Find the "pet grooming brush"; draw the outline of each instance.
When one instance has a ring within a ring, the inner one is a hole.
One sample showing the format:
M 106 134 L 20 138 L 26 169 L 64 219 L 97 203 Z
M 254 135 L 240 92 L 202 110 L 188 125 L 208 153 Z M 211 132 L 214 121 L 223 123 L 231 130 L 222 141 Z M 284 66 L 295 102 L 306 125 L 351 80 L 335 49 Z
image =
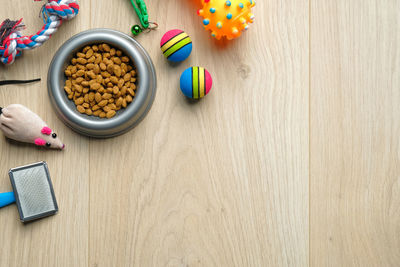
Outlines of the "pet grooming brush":
M 16 202 L 18 209 L 21 221 L 26 222 L 56 214 L 58 210 L 58 206 L 55 197 L 48 169 L 46 162 L 39 162 L 36 163 L 11 169 L 9 173 L 10 180 L 13 188 L 13 192 L 1 193 L 0 196 L 0 208 Z

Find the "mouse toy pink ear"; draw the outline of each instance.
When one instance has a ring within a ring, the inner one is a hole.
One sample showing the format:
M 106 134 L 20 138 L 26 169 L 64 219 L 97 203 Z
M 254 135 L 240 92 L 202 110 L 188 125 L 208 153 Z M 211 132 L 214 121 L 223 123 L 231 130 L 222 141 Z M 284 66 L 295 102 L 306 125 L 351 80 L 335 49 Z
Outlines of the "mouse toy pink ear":
M 46 145 L 46 141 L 40 138 L 36 138 L 34 141 L 34 143 L 38 146 L 45 146 Z
M 49 135 L 53 132 L 52 131 L 49 127 L 46 126 L 42 128 L 41 131 L 42 134 Z

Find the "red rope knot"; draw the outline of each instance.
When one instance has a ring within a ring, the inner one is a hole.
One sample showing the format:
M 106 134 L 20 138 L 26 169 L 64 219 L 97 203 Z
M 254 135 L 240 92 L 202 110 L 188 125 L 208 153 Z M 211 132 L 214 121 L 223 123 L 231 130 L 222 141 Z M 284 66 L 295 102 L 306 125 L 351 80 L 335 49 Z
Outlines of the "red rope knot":
M 3 43 L 5 43 L 7 38 L 13 33 L 17 31 L 19 31 L 25 29 L 25 25 L 22 23 L 22 19 L 13 21 L 9 19 L 7 19 L 1 23 L 0 26 L 0 48 L 2 48 L 4 47 Z
M 36 34 L 28 36 L 22 36 L 20 32 L 25 28 L 22 19 L 14 21 L 7 19 L 0 24 L 0 61 L 5 64 L 9 64 L 13 63 L 16 57 L 21 54 L 21 50 L 28 50 L 42 45 L 46 41 L 57 31 L 58 27 L 62 24 L 62 20 L 69 20 L 75 17 L 79 11 L 79 6 L 76 0 L 48 0 L 44 6 L 42 14 L 46 24 Z M 41 0 L 34 0 L 37 1 Z

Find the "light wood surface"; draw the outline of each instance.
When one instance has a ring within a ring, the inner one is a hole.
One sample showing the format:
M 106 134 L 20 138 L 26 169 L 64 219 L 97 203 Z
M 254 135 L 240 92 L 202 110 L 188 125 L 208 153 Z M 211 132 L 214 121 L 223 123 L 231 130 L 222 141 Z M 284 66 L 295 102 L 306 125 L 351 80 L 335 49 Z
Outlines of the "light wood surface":
M 311 5 L 311 84 L 310 107 L 310 261 L 312 266 L 400 266 L 400 77 L 400 1 L 353 1 L 339 0 L 337 1 L 313 1 Z
M 46 82 L 48 66 L 57 48 L 75 33 L 91 28 L 107 27 L 129 33 L 130 26 L 139 22 L 128 0 L 80 0 L 80 14 L 73 20 L 65 23 L 43 47 L 27 52 L 11 66 L 0 68 L 0 79 L 43 78 L 42 82 L 30 85 L 0 87 L 0 106 L 16 103 L 24 104 L 37 113 L 55 129 L 68 147 L 63 152 L 44 150 L 0 138 L 0 192 L 12 189 L 6 172 L 9 168 L 42 160 L 48 162 L 60 211 L 58 215 L 25 225 L 19 223 L 17 209 L 13 205 L 0 210 L 0 266 L 106 266 L 336 266 L 398 266 L 400 261 L 400 177 L 399 173 L 400 145 L 400 22 L 398 1 L 352 1 L 338 0 L 258 1 L 254 11 L 257 21 L 239 40 L 216 42 L 208 37 L 195 13 L 200 4 L 194 0 L 147 1 L 150 19 L 161 24 L 158 30 L 138 37 L 153 59 L 158 75 L 158 91 L 152 110 L 141 124 L 127 134 L 107 140 L 89 139 L 73 132 L 56 117 L 48 100 Z M 213 91 L 203 100 L 194 104 L 185 100 L 178 88 L 179 74 L 190 65 L 201 65 L 209 70 L 214 80 Z M 189 60 L 177 65 L 168 64 L 159 50 L 159 40 L 165 31 L 173 28 L 185 29 L 193 39 L 194 48 Z M 23 17 L 27 28 L 25 33 L 32 33 L 43 25 L 37 17 L 41 2 L 14 1 L 1 4 L 0 19 Z

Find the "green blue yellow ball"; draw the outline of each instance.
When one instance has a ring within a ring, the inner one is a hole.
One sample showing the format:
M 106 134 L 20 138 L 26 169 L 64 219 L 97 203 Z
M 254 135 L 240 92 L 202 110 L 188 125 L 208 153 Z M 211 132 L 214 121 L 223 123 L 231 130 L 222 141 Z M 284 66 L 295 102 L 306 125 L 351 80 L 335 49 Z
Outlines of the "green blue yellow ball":
M 166 58 L 171 61 L 175 62 L 179 62 L 185 60 L 191 54 L 192 48 L 192 42 L 189 36 L 185 32 L 181 30 L 175 29 L 176 30 L 171 30 L 164 34 L 161 40 L 160 45 L 161 50 Z
M 212 85 L 212 78 L 209 72 L 205 69 L 201 67 L 190 67 L 183 72 L 180 78 L 180 88 L 183 94 L 187 97 L 193 99 L 201 99 L 210 92 Z

